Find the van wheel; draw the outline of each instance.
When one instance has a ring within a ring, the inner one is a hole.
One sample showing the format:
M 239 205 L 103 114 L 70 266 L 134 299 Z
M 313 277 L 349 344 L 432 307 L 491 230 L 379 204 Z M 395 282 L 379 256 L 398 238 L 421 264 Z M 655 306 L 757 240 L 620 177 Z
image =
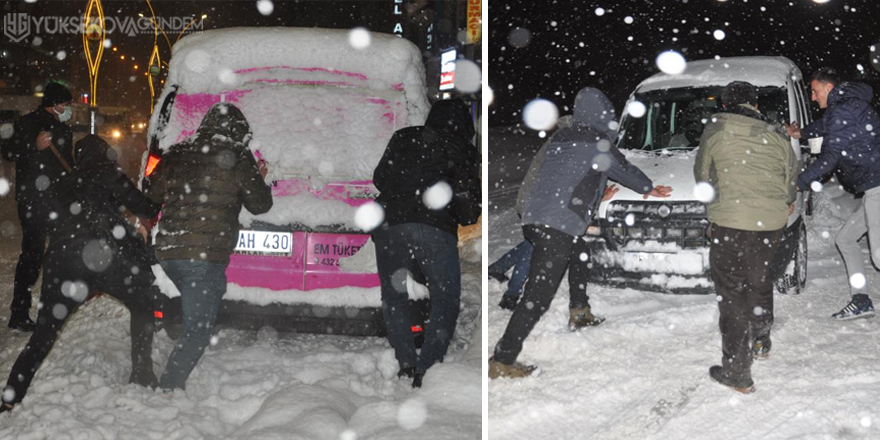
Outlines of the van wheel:
M 792 260 L 789 264 L 784 274 L 774 283 L 777 291 L 782 294 L 800 294 L 802 289 L 806 286 L 807 276 L 807 263 L 808 259 L 807 238 L 806 229 L 803 220 L 798 231 L 797 246 Z

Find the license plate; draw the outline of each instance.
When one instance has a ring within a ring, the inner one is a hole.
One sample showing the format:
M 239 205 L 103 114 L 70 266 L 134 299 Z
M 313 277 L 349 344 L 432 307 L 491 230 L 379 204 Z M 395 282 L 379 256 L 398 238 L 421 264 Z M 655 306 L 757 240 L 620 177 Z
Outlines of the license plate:
M 236 253 L 261 255 L 265 254 L 278 255 L 292 255 L 292 233 L 288 232 L 248 231 L 240 231 L 237 245 L 234 250 Z

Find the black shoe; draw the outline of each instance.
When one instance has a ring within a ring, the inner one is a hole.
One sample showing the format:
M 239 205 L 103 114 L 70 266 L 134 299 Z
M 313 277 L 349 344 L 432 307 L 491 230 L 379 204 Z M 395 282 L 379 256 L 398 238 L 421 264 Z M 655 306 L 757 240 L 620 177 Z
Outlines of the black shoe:
M 516 296 L 504 294 L 501 300 L 498 305 L 500 308 L 513 311 L 516 308 L 519 298 Z
M 491 270 L 488 272 L 488 276 L 502 283 L 507 282 L 509 278 L 503 273 L 499 272 L 491 271 Z
M 413 377 L 412 387 L 415 388 L 421 388 L 422 384 L 422 381 L 424 373 L 415 373 Z
M 158 380 L 151 368 L 148 370 L 142 370 L 132 371 L 129 380 L 129 384 L 136 384 L 154 390 L 158 388 L 159 384 Z
M 416 373 L 415 372 L 415 367 L 401 367 L 397 374 L 397 376 L 399 379 L 404 377 L 412 379 Z
M 3 402 L 5 403 L 0 404 L 0 413 L 4 413 L 5 412 L 10 411 L 14 408 L 14 404 Z
M 22 316 L 15 316 L 11 317 L 8 326 L 11 329 L 22 332 L 33 332 L 36 326 L 35 322 L 30 319 L 28 315 Z
M 749 394 L 755 391 L 754 383 L 751 379 L 747 382 L 739 383 L 723 376 L 722 367 L 716 365 L 709 368 L 709 373 L 713 380 L 738 392 L 745 394 Z
M 757 360 L 763 360 L 769 358 L 769 353 L 771 349 L 772 345 L 769 335 L 768 336 L 760 337 L 755 340 L 752 350 L 754 359 Z

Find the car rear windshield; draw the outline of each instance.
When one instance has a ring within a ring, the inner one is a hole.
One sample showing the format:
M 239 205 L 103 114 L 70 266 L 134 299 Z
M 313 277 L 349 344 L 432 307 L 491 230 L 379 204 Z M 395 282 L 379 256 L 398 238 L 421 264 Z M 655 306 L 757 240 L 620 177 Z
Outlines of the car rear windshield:
M 650 151 L 667 150 L 691 150 L 697 147 L 705 125 L 711 121 L 712 115 L 722 110 L 720 99 L 723 86 L 716 87 L 668 89 L 636 94 L 635 99 L 645 105 L 646 111 L 642 117 L 635 117 L 630 114 L 625 115 L 618 148 Z M 781 125 L 786 122 L 788 111 L 788 99 L 785 87 L 765 87 L 759 89 L 758 107 L 763 115 L 775 124 Z

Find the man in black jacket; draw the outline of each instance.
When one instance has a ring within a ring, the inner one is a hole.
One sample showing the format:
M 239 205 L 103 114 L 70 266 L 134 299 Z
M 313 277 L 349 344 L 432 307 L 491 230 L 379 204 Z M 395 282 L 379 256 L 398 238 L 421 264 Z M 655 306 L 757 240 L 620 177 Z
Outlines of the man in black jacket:
M 806 191 L 816 182 L 821 182 L 834 171 L 842 186 L 852 193 L 864 193 L 860 205 L 847 220 L 835 237 L 835 242 L 843 259 L 850 283 L 851 301 L 839 311 L 830 316 L 838 321 L 874 316 L 873 304 L 868 294 L 867 274 L 859 240 L 867 234 L 873 264 L 880 266 L 880 217 L 876 214 L 880 208 L 880 140 L 876 131 L 880 126 L 880 117 L 871 105 L 873 94 L 872 88 L 866 84 L 858 82 L 841 82 L 836 72 L 829 68 L 821 68 L 814 74 L 811 81 L 812 97 L 825 112 L 822 117 L 801 130 L 796 122 L 787 127 L 788 134 L 796 139 L 823 137 L 822 149 L 815 161 L 797 177 L 797 190 Z
M 420 387 L 424 373 L 435 363 L 443 360 L 454 333 L 460 305 L 461 274 L 457 244 L 457 228 L 461 219 L 457 219 L 451 196 L 464 188 L 478 187 L 480 159 L 478 151 L 470 141 L 475 134 L 470 112 L 465 103 L 459 100 L 435 102 L 424 126 L 404 128 L 395 132 L 374 172 L 373 181 L 380 193 L 377 201 L 385 209 L 385 223 L 371 233 L 376 246 L 377 261 L 382 293 L 383 313 L 389 338 L 400 366 L 399 377 L 413 377 L 413 387 Z M 412 334 L 406 281 L 411 259 L 415 261 L 427 281 L 431 302 L 431 311 L 425 331 L 425 341 L 420 355 L 416 354 Z M 470 192 L 473 198 L 479 199 L 479 190 Z
M 151 312 L 153 299 L 159 292 L 152 286 L 154 278 L 145 244 L 135 230 L 121 216 L 123 206 L 136 215 L 147 218 L 158 214 L 161 205 L 153 203 L 138 191 L 117 167 L 115 153 L 106 142 L 90 134 L 76 144 L 75 168 L 69 177 L 62 179 L 55 190 L 56 196 L 51 207 L 59 215 L 51 227 L 40 298 L 41 304 L 35 330 L 14 364 L 2 396 L 1 412 L 7 411 L 22 400 L 41 363 L 48 354 L 67 320 L 92 292 L 100 291 L 118 298 L 131 312 L 132 366 L 130 382 L 156 388 L 158 382 L 152 370 L 151 349 L 153 332 Z
M 258 163 L 248 145 L 252 137 L 250 126 L 241 110 L 231 103 L 217 103 L 209 109 L 194 136 L 186 141 L 170 146 L 150 178 L 150 187 L 147 194 L 153 201 L 164 204 L 156 238 L 156 256 L 165 272 L 180 292 L 183 315 L 183 331 L 170 357 L 160 381 L 162 389 L 184 389 L 189 376 L 210 342 L 220 308 L 221 300 L 227 289 L 226 270 L 239 234 L 239 215 L 243 207 L 255 215 L 270 211 L 273 203 L 271 187 L 264 182 L 268 169 L 265 162 Z
M 5 159 L 16 163 L 16 199 L 22 231 L 21 252 L 16 269 L 9 327 L 21 331 L 33 331 L 34 325 L 28 314 L 32 303 L 31 292 L 39 274 L 45 250 L 47 231 L 51 222 L 57 215 L 51 208 L 51 188 L 65 173 L 60 157 L 70 162 L 73 139 L 72 130 L 64 123 L 70 119 L 72 95 L 63 85 L 53 82 L 46 85 L 40 107 L 19 119 L 15 125 L 13 134 L 7 142 L 2 145 L 2 155 Z

